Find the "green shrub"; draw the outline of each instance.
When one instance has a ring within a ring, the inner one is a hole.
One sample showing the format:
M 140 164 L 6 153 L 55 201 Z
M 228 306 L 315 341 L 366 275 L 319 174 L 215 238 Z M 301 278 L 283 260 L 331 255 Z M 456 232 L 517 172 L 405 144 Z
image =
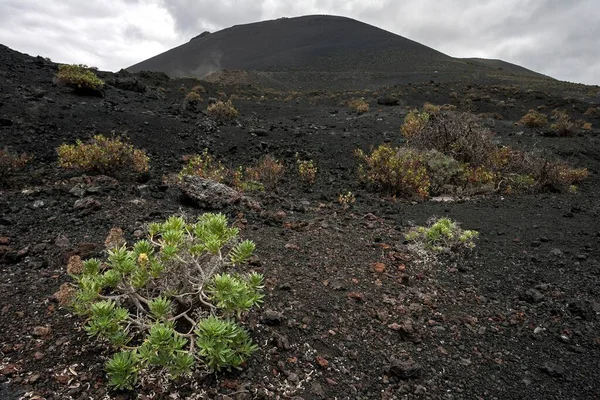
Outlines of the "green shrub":
M 471 230 L 462 230 L 457 222 L 455 222 L 448 218 L 442 218 L 438 219 L 433 219 L 429 221 L 427 226 L 419 226 L 411 229 L 405 236 L 406 239 L 419 247 L 436 252 L 448 252 L 450 251 L 457 252 L 475 247 L 474 241 L 478 236 L 478 232 Z
M 259 348 L 252 342 L 247 332 L 239 326 L 231 321 L 219 319 L 214 316 L 211 316 L 199 322 L 194 332 L 197 336 L 196 343 L 198 349 L 198 354 L 204 359 L 207 366 L 214 371 L 219 371 L 224 368 L 239 368 L 252 353 Z
M 98 78 L 94 72 L 84 65 L 69 65 L 65 64 L 59 66 L 59 70 L 56 76 L 58 83 L 69 87 L 81 92 L 98 92 L 104 87 L 104 82 Z
M 96 135 L 88 144 L 78 140 L 75 145 L 63 144 L 57 148 L 60 166 L 66 168 L 74 168 L 86 171 L 91 171 L 103 174 L 111 175 L 125 171 L 146 172 L 149 167 L 149 159 L 145 151 L 136 149 L 130 144 L 125 143 L 119 138 L 107 138 L 102 135 Z
M 356 154 L 363 162 L 359 167 L 359 176 L 362 181 L 381 187 L 384 190 L 396 195 L 407 197 L 417 196 L 421 198 L 427 198 L 429 195 L 429 190 L 431 185 L 431 181 L 421 152 L 408 148 L 392 148 L 389 144 L 384 144 L 373 150 L 368 156 L 361 150 L 357 150 Z
M 209 154 L 208 149 L 204 149 L 203 153 L 187 157 L 185 159 L 187 163 L 179 174 L 180 176 L 185 175 L 195 175 L 221 183 L 225 181 L 230 171 L 219 161 Z
M 139 374 L 166 374 L 173 379 L 191 372 L 198 357 L 210 370 L 239 368 L 257 347 L 250 339 L 248 333 L 229 318 L 240 317 L 242 313 L 262 302 L 263 276 L 256 273 L 246 275 L 226 273 L 224 269 L 245 264 L 255 250 L 255 244 L 249 240 L 239 241 L 239 229 L 229 226 L 225 215 L 208 213 L 200 216 L 195 223 L 188 223 L 181 217 L 170 217 L 165 222 L 149 224 L 147 237 L 134 243 L 130 248 L 124 246 L 109 248 L 107 260 L 88 259 L 80 267 L 71 269 L 77 290 L 73 295 L 71 304 L 75 312 L 87 320 L 85 328 L 88 335 L 109 342 L 117 351 L 105 365 L 111 387 L 119 389 L 132 389 L 136 384 Z
M 316 178 L 317 170 L 317 166 L 313 160 L 300 160 L 298 153 L 296 153 L 296 164 L 298 175 L 300 180 L 308 184 L 314 184 Z

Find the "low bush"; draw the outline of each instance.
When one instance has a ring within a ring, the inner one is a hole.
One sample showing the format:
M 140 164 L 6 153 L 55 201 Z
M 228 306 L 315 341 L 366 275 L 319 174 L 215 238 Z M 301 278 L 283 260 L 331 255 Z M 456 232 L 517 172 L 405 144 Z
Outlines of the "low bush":
M 211 180 L 222 183 L 227 179 L 230 172 L 222 163 L 214 158 L 208 151 L 208 149 L 204 149 L 203 153 L 196 155 L 184 157 L 186 164 L 178 176 L 187 175 L 196 175 L 202 178 Z
M 296 163 L 298 174 L 300 180 L 308 184 L 314 184 L 316 178 L 317 170 L 316 165 L 313 160 L 301 160 L 298 154 L 296 154 Z
M 527 127 L 532 128 L 540 128 L 546 126 L 548 122 L 547 116 L 535 110 L 530 109 L 528 113 L 523 116 L 519 121 L 519 122 Z
M 219 122 L 223 122 L 235 119 L 238 115 L 238 112 L 230 100 L 226 102 L 218 101 L 209 105 L 207 109 L 207 114 L 212 118 Z
M 188 223 L 181 217 L 172 216 L 163 222 L 149 224 L 147 237 L 134 243 L 129 249 L 125 246 L 109 248 L 107 260 L 89 259 L 82 262 L 80 268 L 70 270 L 76 287 L 70 303 L 76 313 L 86 319 L 85 328 L 86 333 L 117 350 L 105 365 L 110 385 L 117 389 L 133 389 L 142 375 L 148 376 L 159 375 L 174 379 L 190 373 L 198 361 L 212 371 L 241 367 L 245 361 L 258 347 L 252 342 L 247 331 L 235 322 L 242 314 L 262 302 L 263 276 L 256 273 L 241 275 L 224 270 L 244 265 L 254 252 L 254 242 L 239 239 L 239 229 L 229 226 L 224 214 L 202 214 L 194 223 Z
M 361 150 L 357 150 L 356 155 L 364 162 L 359 167 L 359 176 L 361 180 L 370 184 L 378 186 L 384 190 L 396 195 L 407 197 L 417 196 L 421 198 L 427 198 L 429 195 L 429 190 L 431 183 L 426 164 L 423 158 L 422 153 L 417 150 L 408 148 L 394 148 L 387 144 L 382 144 L 368 155 Z
M 411 229 L 405 236 L 406 240 L 419 247 L 436 252 L 460 252 L 465 250 L 469 250 L 475 247 L 474 241 L 478 236 L 478 232 L 471 230 L 464 230 L 455 222 L 448 218 L 441 218 L 437 219 L 433 218 L 428 221 L 427 226 L 419 226 Z
M 342 207 L 345 210 L 349 209 L 356 201 L 356 197 L 355 196 L 352 192 L 348 191 L 349 192 L 339 194 L 338 198 L 338 202 Z
M 496 149 L 491 131 L 483 126 L 480 121 L 470 114 L 465 113 L 443 112 L 433 114 L 413 112 L 406 117 L 402 130 L 408 146 L 423 150 L 434 149 L 461 162 L 476 166 L 486 165 L 491 155 Z
M 185 102 L 188 104 L 197 104 L 203 102 L 203 100 L 199 93 L 191 90 L 186 96 L 185 98 Z
M 283 176 L 284 172 L 284 164 L 270 156 L 266 156 L 254 166 L 246 168 L 246 176 L 248 180 L 261 183 L 267 190 L 274 190 Z
M 62 144 L 57 150 L 59 161 L 59 165 L 65 168 L 74 168 L 109 175 L 114 175 L 121 172 L 133 171 L 139 173 L 148 171 L 149 165 L 149 158 L 145 151 L 135 148 L 130 144 L 124 142 L 119 138 L 107 138 L 102 135 L 96 135 L 88 144 L 78 140 L 75 145 L 66 144 Z
M 401 128 L 401 132 L 408 141 L 411 138 L 416 137 L 424 128 L 427 124 L 429 120 L 430 115 L 426 112 L 420 112 L 417 110 L 411 110 L 406 116 L 403 124 Z
M 359 114 L 361 114 L 365 113 L 369 111 L 369 104 L 365 101 L 361 99 L 354 99 L 349 102 L 348 105 L 349 108 Z
M 423 104 L 423 111 L 430 114 L 440 112 L 441 110 L 441 106 L 435 105 L 431 103 L 427 102 Z
M 572 121 L 568 114 L 563 110 L 553 110 L 552 114 L 553 114 L 554 121 L 550 128 L 555 131 L 558 136 L 573 136 L 576 132 L 576 124 L 572 122 Z
M 31 159 L 31 157 L 25 154 L 14 154 L 6 149 L 0 149 L 0 185 L 5 184 L 9 176 L 15 172 L 23 169 Z
M 58 83 L 74 89 L 79 92 L 86 93 L 84 92 L 97 93 L 104 87 L 104 82 L 98 78 L 94 72 L 84 65 L 69 65 L 65 64 L 59 66 L 59 70 L 56 76 Z

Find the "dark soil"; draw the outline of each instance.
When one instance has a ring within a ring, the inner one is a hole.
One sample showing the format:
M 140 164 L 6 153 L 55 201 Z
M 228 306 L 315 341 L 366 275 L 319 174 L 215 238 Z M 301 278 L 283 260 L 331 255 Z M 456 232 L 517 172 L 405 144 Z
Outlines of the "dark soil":
M 163 176 L 180 171 L 183 155 L 201 152 L 205 147 L 229 165 L 247 165 L 268 153 L 287 163 L 285 181 L 272 193 L 251 194 L 261 205 L 260 211 L 238 206 L 222 210 L 243 229 L 242 236 L 257 242 L 258 259 L 250 267 L 264 274 L 267 281 L 265 304 L 243 321 L 260 347 L 241 372 L 212 376 L 198 375 L 169 385 L 151 381 L 138 389 L 137 398 L 304 399 L 596 399 L 600 397 L 600 177 L 600 117 L 582 115 L 592 104 L 583 97 L 567 97 L 560 92 L 530 91 L 525 87 L 436 83 L 387 87 L 379 91 L 289 93 L 205 83 L 205 97 L 231 96 L 240 113 L 238 122 L 219 127 L 201 111 L 182 110 L 183 99 L 197 80 L 171 80 L 159 74 L 125 75 L 99 74 L 109 82 L 102 97 L 82 97 L 52 83 L 57 65 L 0 47 L 0 145 L 35 157 L 25 170 L 14 175 L 0 192 L 0 399 L 68 399 L 136 398 L 135 394 L 109 392 L 102 366 L 111 352 L 87 337 L 78 318 L 57 304 L 52 295 L 67 281 L 66 261 L 70 255 L 102 256 L 104 239 L 110 227 L 122 227 L 130 243 L 146 223 L 182 213 L 192 217 L 205 211 L 181 201 L 179 189 L 163 182 Z M 591 174 L 575 194 L 506 195 L 494 194 L 449 202 L 395 200 L 359 185 L 353 151 L 386 142 L 401 143 L 399 128 L 408 107 L 421 106 L 426 101 L 436 104 L 450 103 L 462 110 L 499 118 L 488 120 L 500 143 L 526 149 L 544 148 L 580 167 L 587 167 Z M 55 150 L 60 144 L 111 132 L 127 135 L 136 146 L 148 150 L 152 168 L 147 176 L 127 181 L 59 169 Z M 448 216 L 481 233 L 474 252 L 465 260 L 420 260 L 408 252 L 402 234 L 413 224 L 423 224 L 433 216 Z M 594 130 L 563 139 L 513 124 L 529 109 L 544 105 L 546 114 L 558 107 L 593 124 Z M 310 187 L 300 183 L 293 168 L 295 153 L 315 160 L 319 169 L 316 184 Z M 345 100 L 365 96 L 372 110 L 358 117 L 344 105 Z M 346 211 L 337 202 L 338 195 L 349 191 L 356 194 L 356 203 Z M 375 98 L 384 95 L 398 97 L 400 106 L 379 106 Z M 79 198 L 91 198 L 84 207 L 74 207 Z

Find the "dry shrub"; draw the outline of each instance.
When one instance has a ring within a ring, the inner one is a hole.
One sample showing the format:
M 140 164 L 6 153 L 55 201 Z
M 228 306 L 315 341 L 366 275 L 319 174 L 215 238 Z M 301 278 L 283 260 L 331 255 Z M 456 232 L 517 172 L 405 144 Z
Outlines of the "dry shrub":
M 149 168 L 149 158 L 145 151 L 134 148 L 131 144 L 125 143 L 119 138 L 107 138 L 102 135 L 95 135 L 89 144 L 78 140 L 75 145 L 63 144 L 57 148 L 59 160 L 59 165 L 65 168 L 74 168 L 86 171 L 91 171 L 103 174 L 110 175 L 130 170 L 141 173 L 146 172 Z
M 123 229 L 116 227 L 110 228 L 110 230 L 105 240 L 105 249 L 108 250 L 116 248 L 120 248 L 122 246 L 126 243 L 123 233 Z
M 266 156 L 255 165 L 256 166 L 246 168 L 246 177 L 251 181 L 260 182 L 268 190 L 272 190 L 276 188 L 284 173 L 284 167 L 281 162 L 269 156 Z
M 572 122 L 572 121 L 568 114 L 563 110 L 553 110 L 552 114 L 555 121 L 551 126 L 551 129 L 555 131 L 558 136 L 573 136 L 576 132 L 576 124 Z
M 403 124 L 400 130 L 407 140 L 418 135 L 427 124 L 430 117 L 429 113 L 425 112 L 420 113 L 418 110 L 411 110 L 406 116 Z
M 59 65 L 59 70 L 56 76 L 58 83 L 74 89 L 80 92 L 98 92 L 104 87 L 104 82 L 98 78 L 94 72 L 84 65 L 65 65 Z
M 59 288 L 58 292 L 55 292 L 53 296 L 58 302 L 60 306 L 69 306 L 77 291 L 71 284 L 67 283 L 63 283 Z
M 195 91 L 190 91 L 186 96 L 185 98 L 185 102 L 189 104 L 196 104 L 202 102 L 203 102 L 203 100 L 201 96 Z
M 361 99 L 353 99 L 355 100 L 351 100 L 348 104 L 348 107 L 359 114 L 361 114 L 365 113 L 369 111 L 369 104 L 365 101 Z
M 432 114 L 425 120 L 421 117 L 415 117 L 417 122 L 425 121 L 409 135 L 405 134 L 407 145 L 422 150 L 434 149 L 462 163 L 466 163 L 477 166 L 485 165 L 496 148 L 491 131 L 483 126 L 480 121 L 470 114 L 464 113 L 440 113 Z M 407 124 L 406 119 L 403 128 L 403 133 Z
M 70 275 L 75 275 L 80 274 L 82 273 L 84 269 L 84 265 L 82 260 L 80 256 L 74 255 L 76 256 L 71 256 L 68 261 L 67 268 L 67 273 Z
M 457 109 L 458 108 L 454 105 L 450 104 L 445 104 L 441 106 L 440 107 L 440 111 L 456 111 Z
M 31 157 L 25 154 L 14 154 L 10 152 L 6 149 L 0 149 L 0 184 L 3 184 L 9 176 L 13 173 L 23 169 L 31 159 Z
M 219 122 L 223 122 L 235 119 L 238 115 L 238 112 L 230 100 L 226 102 L 218 101 L 209 105 L 207 109 L 207 114 L 212 118 Z
M 204 149 L 203 153 L 197 155 L 184 157 L 186 164 L 178 176 L 187 175 L 195 175 L 205 179 L 209 179 L 221 183 L 225 181 L 229 174 L 229 170 L 219 161 L 209 154 L 208 149 Z
M 441 111 L 441 107 L 439 105 L 435 105 L 431 103 L 427 102 L 423 104 L 423 111 L 428 113 L 430 114 L 437 113 Z
M 582 125 L 582 129 L 588 131 L 592 130 L 592 124 L 589 122 L 584 122 Z
M 596 116 L 600 115 L 600 108 L 598 107 L 589 107 L 584 113 L 585 116 Z
M 552 160 L 551 155 L 539 151 L 535 152 L 524 152 L 505 147 L 503 153 L 503 160 L 501 164 L 503 184 L 506 191 L 510 193 L 514 189 L 533 192 L 565 192 L 571 190 L 574 185 L 578 184 L 588 176 L 588 170 L 584 168 L 574 168 L 563 162 Z
M 201 85 L 196 85 L 190 90 L 198 94 L 202 93 L 206 93 L 206 89 Z
M 545 126 L 548 122 L 547 116 L 532 109 L 530 109 L 527 114 L 522 117 L 519 122 L 527 127 L 532 128 L 540 128 Z

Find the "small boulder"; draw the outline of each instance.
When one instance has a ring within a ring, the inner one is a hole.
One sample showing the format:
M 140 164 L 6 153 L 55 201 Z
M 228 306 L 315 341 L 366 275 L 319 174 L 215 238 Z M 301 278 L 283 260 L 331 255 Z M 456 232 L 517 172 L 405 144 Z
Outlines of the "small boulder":
M 377 104 L 381 105 L 390 106 L 395 106 L 399 105 L 399 99 L 396 98 L 392 96 L 381 96 L 377 98 Z

